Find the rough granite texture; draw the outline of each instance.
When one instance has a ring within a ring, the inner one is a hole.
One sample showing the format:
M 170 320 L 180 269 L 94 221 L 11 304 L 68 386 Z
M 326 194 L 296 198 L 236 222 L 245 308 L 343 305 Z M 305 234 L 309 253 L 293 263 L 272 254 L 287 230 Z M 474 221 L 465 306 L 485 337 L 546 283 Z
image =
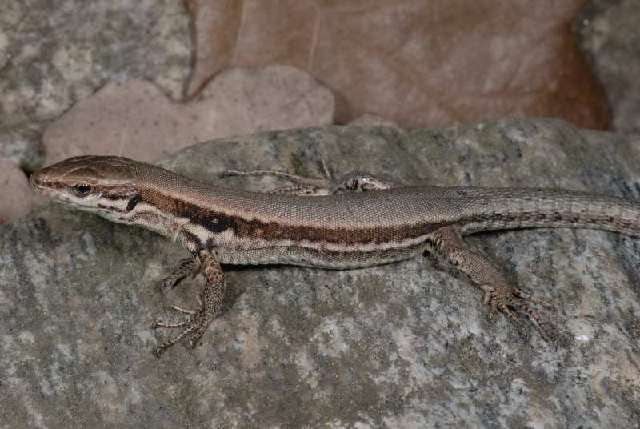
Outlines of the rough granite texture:
M 101 0 L 89 2 L 81 0 L 30 0 L 22 1 L 0 0 L 2 7 L 0 20 L 0 125 L 12 125 L 28 120 L 41 120 L 56 117 L 78 100 L 87 97 L 109 80 L 133 78 L 149 78 L 177 98 L 181 96 L 183 81 L 188 76 L 190 56 L 189 21 L 181 3 L 170 0 L 147 0 L 131 2 L 124 0 Z
M 44 158 L 44 151 L 40 142 L 40 138 L 43 126 L 42 123 L 29 123 L 10 127 L 0 128 L 0 159 L 10 160 L 26 171 L 34 171 L 43 165 Z
M 86 98 L 107 82 L 120 81 L 135 78 L 151 80 L 176 100 L 182 96 L 183 83 L 189 75 L 191 47 L 188 17 L 181 2 L 173 0 L 96 0 L 88 2 L 84 0 L 0 0 L 0 157 L 8 157 L 29 169 L 39 160 L 39 135 L 46 123 L 64 112 L 79 100 Z M 8 126 L 13 134 L 5 132 Z
M 24 219 L 0 228 L 0 427 L 77 427 L 381 427 L 400 428 L 423 427 L 639 427 L 640 407 L 640 241 L 611 233 L 581 230 L 528 230 L 478 235 L 468 240 L 498 261 L 512 281 L 553 304 L 571 340 L 556 347 L 543 342 L 534 330 L 525 337 L 502 317 L 490 321 L 479 293 L 465 278 L 451 276 L 426 258 L 350 272 L 286 267 L 228 268 L 229 306 L 194 351 L 178 344 L 157 361 L 150 352 L 159 340 L 148 327 L 166 304 L 191 299 L 192 283 L 164 296 L 157 284 L 175 260 L 188 254 L 182 248 L 147 231 L 110 223 L 97 217 L 48 205 Z M 538 186 L 586 189 L 640 200 L 640 142 L 618 135 L 578 130 L 561 121 L 544 120 L 485 123 L 468 127 L 404 132 L 396 128 L 327 128 L 277 132 L 213 142 L 188 148 L 163 165 L 211 182 L 252 188 L 276 186 L 272 179 L 215 178 L 225 168 L 276 168 L 316 175 L 321 158 L 335 171 L 362 170 L 390 175 L 408 183 Z

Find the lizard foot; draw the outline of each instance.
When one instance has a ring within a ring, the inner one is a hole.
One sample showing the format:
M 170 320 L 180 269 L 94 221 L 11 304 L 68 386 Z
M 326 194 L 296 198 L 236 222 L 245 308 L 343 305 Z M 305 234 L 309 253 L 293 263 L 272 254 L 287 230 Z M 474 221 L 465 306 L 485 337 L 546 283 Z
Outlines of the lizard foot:
M 159 358 L 166 350 L 184 338 L 188 338 L 188 343 L 191 348 L 195 347 L 200 339 L 205 333 L 212 318 L 206 311 L 204 307 L 197 311 L 184 309 L 177 306 L 172 306 L 169 308 L 184 315 L 184 319 L 178 322 L 173 323 L 169 323 L 159 319 L 152 324 L 152 329 L 157 329 L 161 328 L 166 329 L 183 328 L 182 332 L 159 345 L 153 352 L 155 356 Z
M 219 312 L 224 298 L 225 285 L 223 273 L 219 263 L 213 254 L 205 252 L 201 252 L 199 256 L 200 263 L 199 268 L 202 272 L 205 278 L 205 285 L 200 293 L 197 297 L 199 310 L 189 310 L 173 305 L 170 309 L 181 314 L 184 317 L 182 321 L 175 323 L 169 323 L 162 320 L 156 320 L 151 327 L 155 329 L 160 328 L 168 329 L 177 328 L 183 328 L 182 332 L 159 345 L 154 352 L 157 358 L 167 349 L 184 338 L 187 338 L 189 344 L 193 349 L 204 334 L 210 323 Z
M 484 287 L 485 294 L 483 302 L 490 307 L 491 314 L 502 313 L 510 319 L 515 320 L 519 316 L 523 316 L 530 320 L 536 327 L 545 341 L 554 343 L 558 336 L 556 327 L 546 318 L 541 316 L 539 312 L 535 310 L 531 304 L 538 304 L 544 307 L 549 307 L 551 306 L 538 299 L 534 299 L 528 294 L 516 288 L 506 287 Z

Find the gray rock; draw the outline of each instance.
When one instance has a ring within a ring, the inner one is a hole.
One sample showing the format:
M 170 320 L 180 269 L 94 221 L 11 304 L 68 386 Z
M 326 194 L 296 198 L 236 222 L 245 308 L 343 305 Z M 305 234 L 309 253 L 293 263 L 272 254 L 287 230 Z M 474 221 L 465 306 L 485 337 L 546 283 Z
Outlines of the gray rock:
M 181 97 L 183 83 L 189 74 L 190 50 L 189 21 L 182 4 L 173 0 L 120 1 L 103 0 L 88 2 L 81 0 L 31 0 L 19 1 L 0 1 L 0 95 L 0 126 L 13 126 L 23 122 L 48 120 L 57 117 L 77 101 L 87 97 L 107 82 L 135 78 L 152 80 L 175 98 Z
M 2 198 L 0 198 L 0 223 L 7 223 L 25 216 L 29 214 L 32 210 L 36 201 L 34 198 L 35 194 L 30 185 L 27 177 L 21 169 L 11 160 L 0 158 L 0 189 L 2 189 Z
M 178 344 L 157 361 L 150 353 L 159 340 L 148 327 L 166 304 L 192 301 L 191 283 L 166 296 L 158 291 L 158 282 L 176 259 L 188 254 L 175 244 L 144 230 L 109 223 L 99 218 L 49 205 L 24 220 L 0 227 L 0 422 L 7 427 L 354 427 L 637 427 L 640 416 L 640 289 L 638 285 L 640 256 L 639 241 L 605 232 L 578 230 L 531 230 L 482 234 L 468 240 L 498 261 L 512 281 L 552 304 L 571 340 L 552 347 L 532 331 L 527 336 L 502 317 L 490 321 L 478 290 L 423 259 L 354 271 L 329 271 L 288 267 L 228 268 L 229 305 L 194 351 Z M 542 120 L 482 123 L 476 126 L 404 132 L 394 128 L 334 127 L 270 133 L 203 144 L 187 149 L 163 163 L 169 168 L 211 182 L 256 189 L 278 185 L 270 179 L 215 178 L 222 169 L 276 168 L 317 176 L 321 158 L 335 171 L 362 170 L 390 175 L 408 183 L 565 187 L 639 198 L 640 156 L 637 143 L 618 135 L 578 130 L 563 122 Z
M 612 112 L 614 129 L 621 132 L 640 133 L 640 82 L 638 78 L 640 74 L 640 19 L 640 3 L 636 0 L 590 0 L 585 8 L 581 17 L 577 22 L 577 26 L 581 47 L 591 57 L 595 73 L 604 86 Z
M 46 123 L 25 123 L 15 126 L 0 128 L 0 158 L 9 159 L 27 171 L 34 171 L 42 166 L 44 159 L 44 151 L 41 142 L 41 135 Z

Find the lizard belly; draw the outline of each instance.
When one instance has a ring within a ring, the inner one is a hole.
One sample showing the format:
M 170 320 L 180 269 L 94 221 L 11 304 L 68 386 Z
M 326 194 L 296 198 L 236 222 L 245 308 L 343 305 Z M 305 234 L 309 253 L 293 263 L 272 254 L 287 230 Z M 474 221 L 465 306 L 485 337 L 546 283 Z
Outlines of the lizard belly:
M 338 251 L 319 247 L 289 246 L 279 246 L 259 248 L 219 248 L 215 249 L 221 263 L 229 264 L 248 265 L 280 264 L 330 269 L 348 269 L 366 267 L 391 263 L 412 258 L 424 252 L 429 245 L 424 242 L 408 247 L 384 249 L 385 248 L 368 250 L 354 249 L 350 250 L 346 249 Z

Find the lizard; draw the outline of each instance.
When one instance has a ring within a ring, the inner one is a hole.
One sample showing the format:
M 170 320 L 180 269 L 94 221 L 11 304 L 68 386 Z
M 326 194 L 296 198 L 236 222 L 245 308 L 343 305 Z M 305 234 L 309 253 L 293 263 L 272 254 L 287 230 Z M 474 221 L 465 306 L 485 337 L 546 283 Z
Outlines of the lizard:
M 640 203 L 620 198 L 577 191 L 536 188 L 508 188 L 413 186 L 397 186 L 370 175 L 356 173 L 329 187 L 326 180 L 309 178 L 266 170 L 250 172 L 229 171 L 229 175 L 276 175 L 292 181 L 296 185 L 281 192 L 253 192 L 203 183 L 156 166 L 122 157 L 89 155 L 66 159 L 33 173 L 29 180 L 35 190 L 64 204 L 99 215 L 114 222 L 140 226 L 181 242 L 193 256 L 180 262 L 177 267 L 162 283 L 166 287 L 175 287 L 189 275 L 203 274 L 205 284 L 197 295 L 199 305 L 194 309 L 171 306 L 182 318 L 176 323 L 157 318 L 152 328 L 182 329 L 154 349 L 156 357 L 184 338 L 194 348 L 222 308 L 226 285 L 221 264 L 253 265 L 281 264 L 328 269 L 353 269 L 396 262 L 428 254 L 436 255 L 467 276 L 483 293 L 491 314 L 502 313 L 512 319 L 531 320 L 546 340 L 556 337 L 555 327 L 536 311 L 528 294 L 509 284 L 504 274 L 489 258 L 465 243 L 464 237 L 477 232 L 538 227 L 562 227 L 599 229 L 635 236 L 640 235 Z

